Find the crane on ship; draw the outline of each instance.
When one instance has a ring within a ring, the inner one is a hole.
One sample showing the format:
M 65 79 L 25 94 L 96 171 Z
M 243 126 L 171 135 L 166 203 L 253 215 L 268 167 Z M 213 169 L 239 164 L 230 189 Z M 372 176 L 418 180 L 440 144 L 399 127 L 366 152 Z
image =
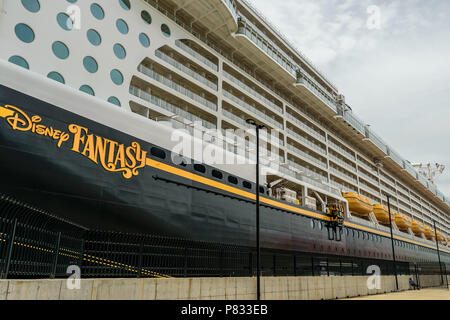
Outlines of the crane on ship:
M 445 170 L 445 166 L 437 163 L 433 164 L 430 163 L 426 164 L 420 163 L 416 163 L 418 164 L 412 164 L 413 167 L 418 170 L 420 174 L 421 174 L 425 177 L 433 184 L 435 184 L 435 180 L 437 176 L 441 175 L 444 171 Z

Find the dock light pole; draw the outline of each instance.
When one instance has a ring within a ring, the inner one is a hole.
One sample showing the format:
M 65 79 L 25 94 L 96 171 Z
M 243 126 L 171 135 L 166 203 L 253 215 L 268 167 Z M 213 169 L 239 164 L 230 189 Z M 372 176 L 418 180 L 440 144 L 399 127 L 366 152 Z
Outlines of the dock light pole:
M 440 255 L 440 251 L 438 241 L 436 225 L 435 221 L 433 219 L 433 224 L 435 233 L 436 247 L 437 248 L 438 260 L 440 269 L 441 281 L 441 285 L 444 284 L 443 272 L 441 262 Z
M 260 301 L 261 293 L 260 276 L 261 278 L 260 261 L 260 195 L 259 172 L 259 130 L 265 128 L 265 126 L 257 123 L 254 119 L 247 119 L 246 122 L 256 128 L 256 237 L 257 255 L 256 259 L 257 277 L 257 301 Z
M 397 273 L 396 264 L 395 249 L 393 236 L 392 221 L 390 205 L 390 195 L 386 195 L 387 199 L 388 208 L 389 220 L 390 229 L 391 237 L 392 250 L 393 258 L 393 266 L 396 283 L 396 287 L 397 291 L 399 290 Z

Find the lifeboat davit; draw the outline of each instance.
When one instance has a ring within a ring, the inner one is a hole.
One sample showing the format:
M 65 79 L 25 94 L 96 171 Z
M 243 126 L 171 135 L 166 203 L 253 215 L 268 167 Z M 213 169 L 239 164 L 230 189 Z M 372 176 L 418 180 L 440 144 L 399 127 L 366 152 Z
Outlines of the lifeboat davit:
M 432 240 L 436 239 L 435 238 L 435 234 L 434 231 L 431 227 L 425 226 L 425 231 L 424 233 L 427 239 Z
M 408 232 L 408 229 L 412 227 L 412 220 L 408 217 L 402 214 L 398 213 L 395 216 L 395 222 L 398 227 L 401 231 Z
M 350 212 L 353 214 L 364 217 L 367 217 L 372 210 L 373 206 L 371 201 L 367 198 L 358 194 L 351 192 L 353 193 L 343 193 L 343 197 L 348 201 L 349 207 Z
M 416 236 L 421 236 L 421 234 L 425 232 L 425 228 L 424 228 L 423 224 L 417 221 L 413 220 L 412 222 L 412 226 L 411 228 L 413 232 Z
M 377 204 L 373 206 L 373 211 L 377 219 L 381 224 L 388 225 L 390 224 L 389 219 L 389 211 L 387 207 L 383 205 L 379 204 Z M 391 211 L 391 218 L 393 221 L 394 217 Z

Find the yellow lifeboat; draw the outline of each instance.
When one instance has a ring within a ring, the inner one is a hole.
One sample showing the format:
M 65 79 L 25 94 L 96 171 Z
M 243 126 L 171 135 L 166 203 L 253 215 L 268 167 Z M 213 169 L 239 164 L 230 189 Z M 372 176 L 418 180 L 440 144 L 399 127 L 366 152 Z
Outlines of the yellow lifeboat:
M 442 233 L 439 231 L 436 232 L 437 236 L 437 240 L 442 243 L 444 242 L 445 238 L 444 238 Z
M 412 222 L 412 226 L 411 228 L 413 232 L 416 236 L 421 236 L 421 234 L 425 232 L 425 228 L 424 228 L 423 224 L 417 221 L 413 220 Z
M 368 216 L 371 211 L 372 213 L 372 202 L 367 198 L 358 194 L 352 192 L 350 193 L 343 193 L 343 197 L 348 201 L 349 207 L 350 212 L 356 215 L 364 217 Z
M 412 220 L 408 217 L 402 214 L 398 213 L 395 216 L 395 222 L 399 229 L 402 231 L 408 232 L 408 229 L 412 227 Z
M 377 204 L 373 206 L 373 211 L 378 221 L 382 224 L 389 225 L 389 212 L 387 207 L 383 205 L 379 204 Z M 391 211 L 391 219 L 395 219 L 394 218 Z
M 434 231 L 431 227 L 425 226 L 424 229 L 425 227 L 425 231 L 424 233 L 427 239 L 432 240 L 436 239 L 435 238 L 435 234 Z

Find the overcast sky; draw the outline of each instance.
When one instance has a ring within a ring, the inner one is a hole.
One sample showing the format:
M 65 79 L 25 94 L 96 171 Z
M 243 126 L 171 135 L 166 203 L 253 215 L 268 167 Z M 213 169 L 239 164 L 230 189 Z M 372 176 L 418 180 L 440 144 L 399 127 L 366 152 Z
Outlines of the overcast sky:
M 447 169 L 436 181 L 439 188 L 446 196 L 450 196 L 450 1 L 445 0 L 283 0 L 248 0 L 336 85 L 356 114 L 367 123 L 395 150 L 404 158 L 412 162 L 439 163 L 446 165 Z

